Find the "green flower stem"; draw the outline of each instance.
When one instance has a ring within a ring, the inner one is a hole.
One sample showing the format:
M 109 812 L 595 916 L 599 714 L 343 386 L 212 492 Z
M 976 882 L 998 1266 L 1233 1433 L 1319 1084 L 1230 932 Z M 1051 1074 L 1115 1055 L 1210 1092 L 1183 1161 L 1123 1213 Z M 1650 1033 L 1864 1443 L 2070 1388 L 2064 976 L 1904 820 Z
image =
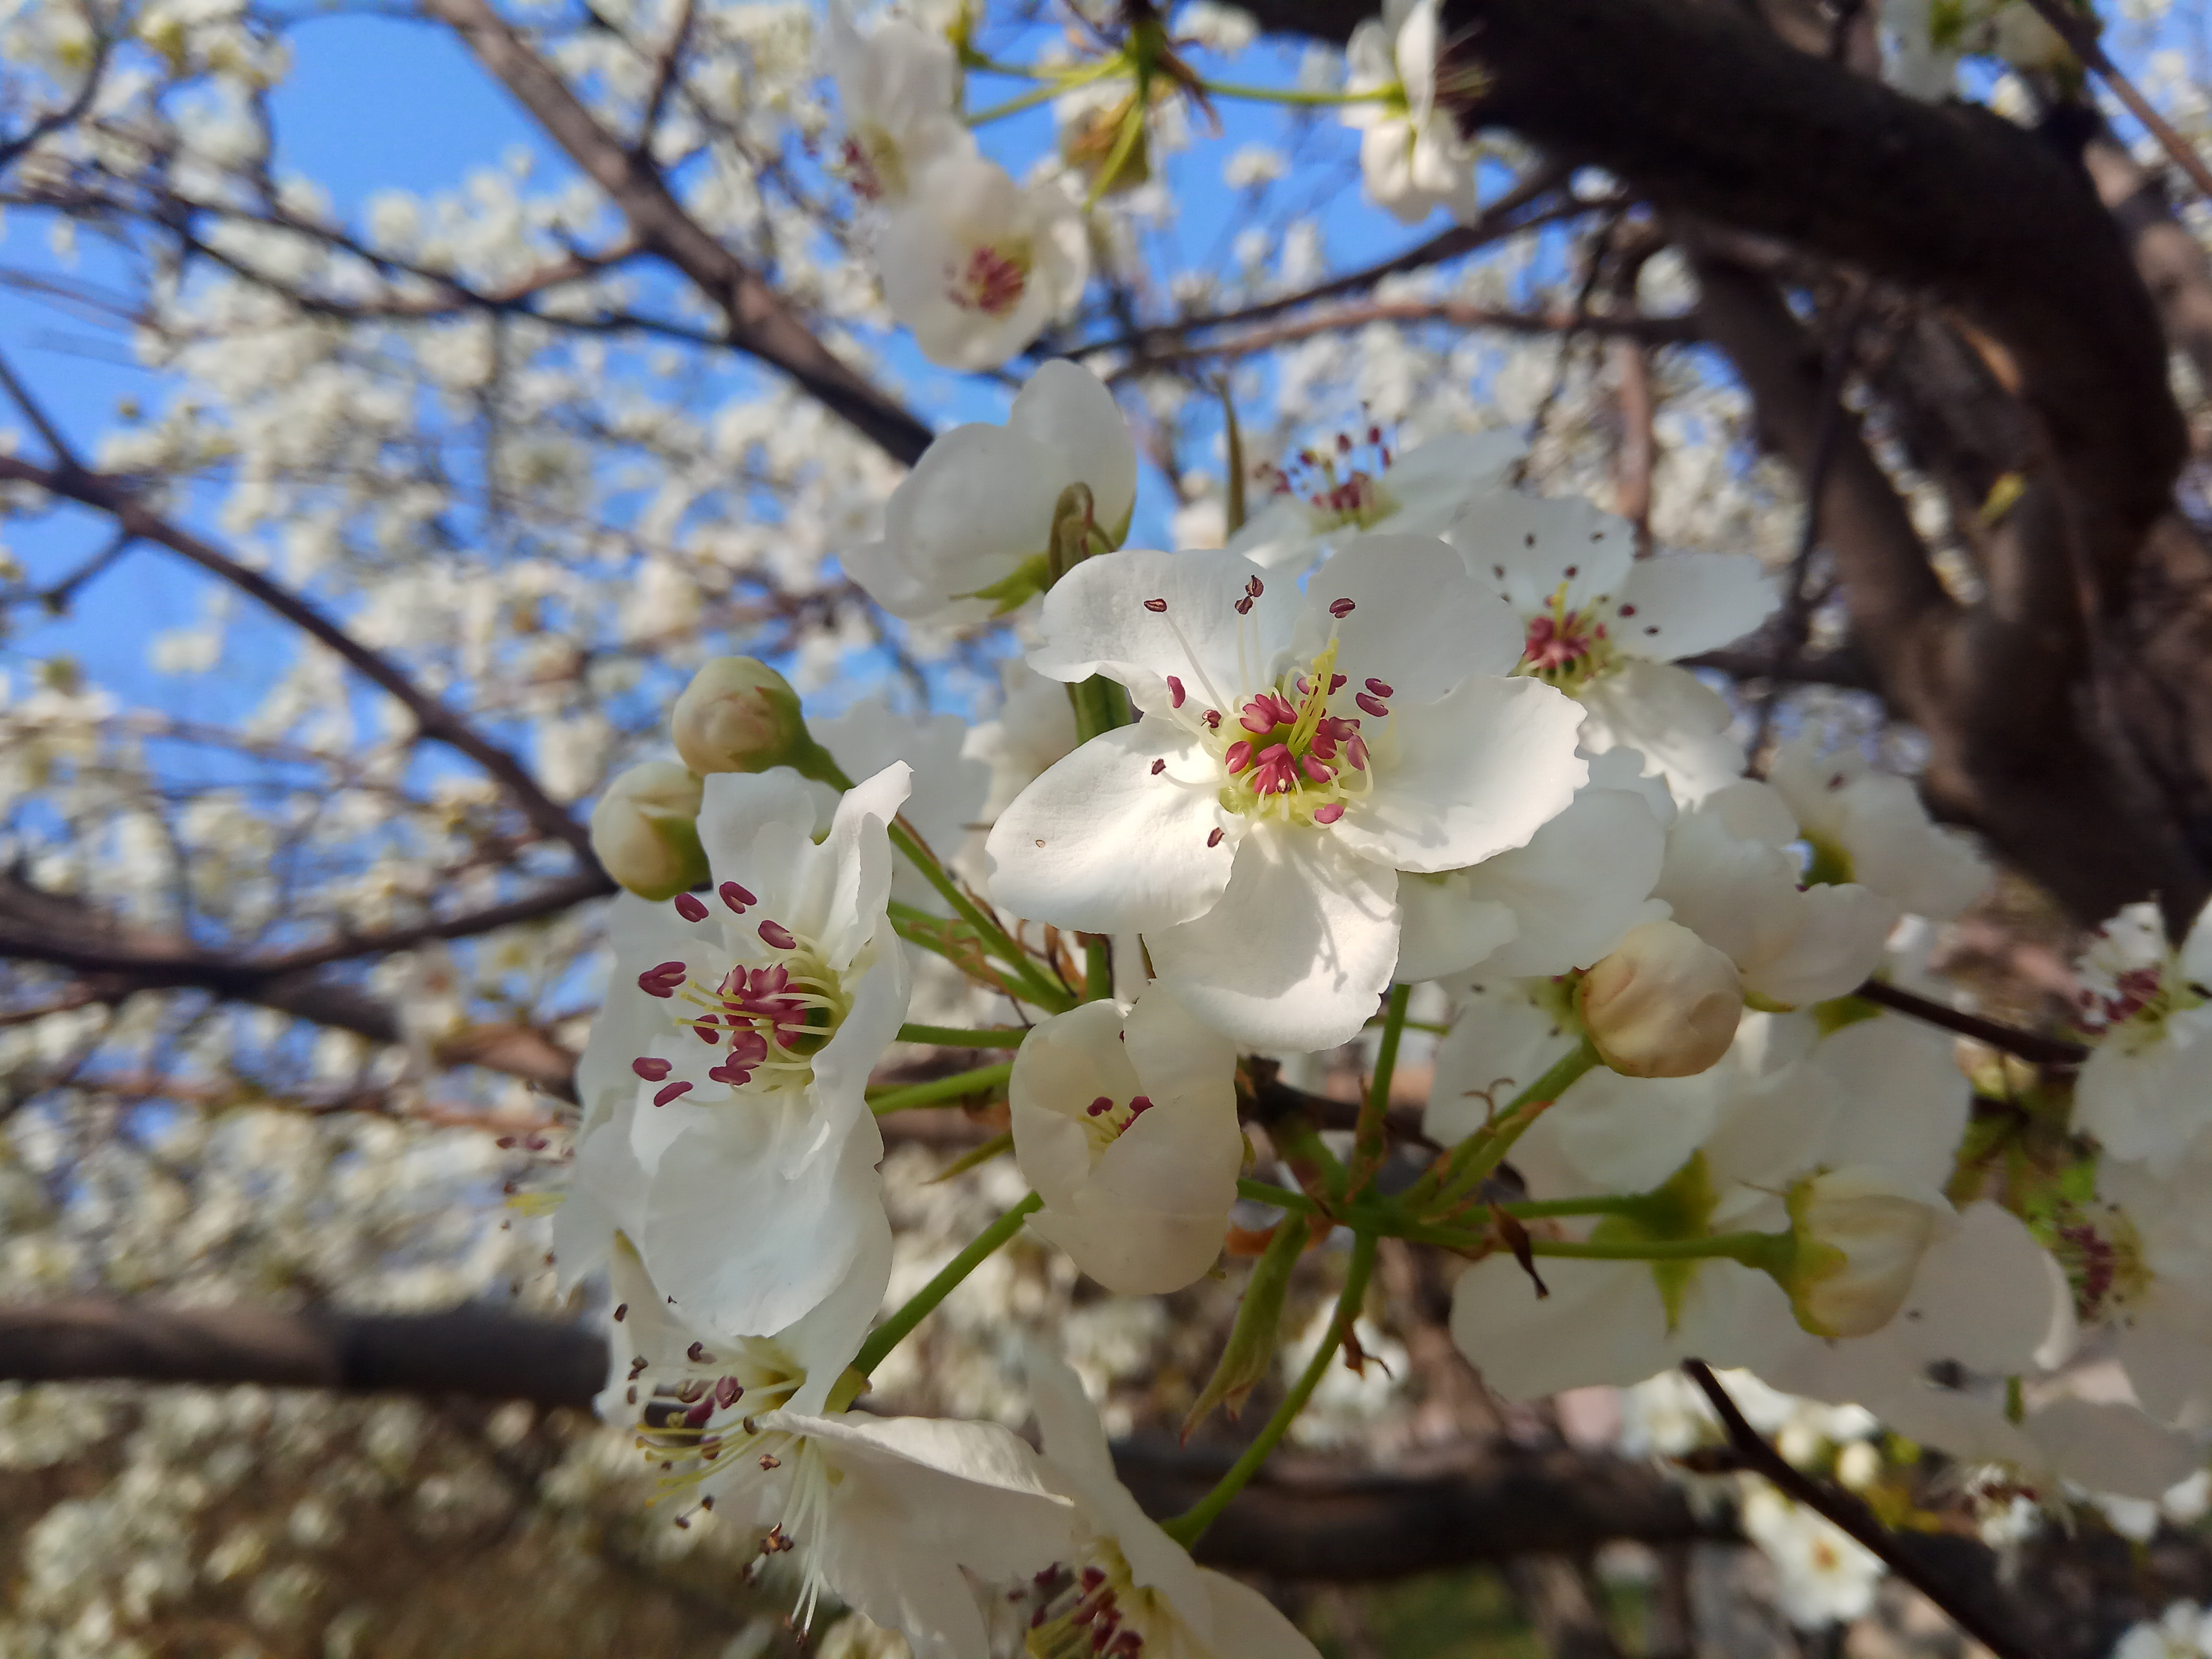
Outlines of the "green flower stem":
M 955 1288 L 985 1260 L 1019 1232 L 1026 1218 L 1042 1206 L 1043 1200 L 1033 1192 L 1007 1212 L 960 1252 L 923 1287 L 866 1339 L 849 1369 L 866 1377 Z
M 1301 1162 L 1311 1164 L 1318 1172 L 1332 1196 L 1341 1196 L 1346 1190 L 1346 1170 L 1321 1137 L 1313 1121 L 1301 1109 L 1284 1113 L 1267 1121 L 1266 1133 L 1278 1152 L 1294 1166 Z
M 1140 94 L 1133 100 L 1121 131 L 1102 170 L 1088 194 L 1085 205 L 1086 211 L 1096 207 L 1124 168 L 1143 135 L 1147 110 L 1140 84 Z
M 1326 1373 L 1359 1314 L 1376 1256 L 1376 1237 L 1364 1232 L 1355 1237 L 1346 1280 L 1328 1331 L 1296 1383 L 1248 1448 L 1211 1492 L 1182 1515 L 1164 1523 L 1164 1529 L 1188 1548 L 1194 1545 L 1272 1454 Z
M 1588 1196 L 1550 1200 L 1504 1201 L 1497 1206 L 1505 1213 L 1519 1219 L 1595 1215 L 1622 1215 L 1635 1218 L 1646 1214 L 1652 1207 L 1649 1200 L 1640 1195 Z
M 925 1024 L 908 1024 L 901 1025 L 896 1036 L 899 1042 L 954 1048 L 1014 1048 L 1021 1046 L 1031 1027 L 1011 1027 L 977 1029 L 951 1028 Z
M 1023 999 L 1056 1013 L 1073 1006 L 1074 998 L 1044 976 L 1030 957 L 963 891 L 929 849 L 902 819 L 895 819 L 888 828 L 892 844 L 912 864 L 967 924 L 975 929 L 986 951 L 1012 969 Z
M 1446 1199 L 1456 1199 L 1474 1191 L 1501 1164 L 1515 1142 L 1575 1082 L 1601 1062 L 1594 1044 L 1584 1036 L 1570 1053 L 1515 1097 L 1505 1113 L 1488 1129 L 1465 1140 L 1447 1157 L 1440 1188 Z
M 941 1103 L 1002 1086 L 1011 1077 L 1014 1066 L 1009 1060 L 885 1092 L 869 1100 L 870 1110 L 879 1116 L 905 1109 Z
M 1305 106 L 1334 106 L 1370 102 L 1405 101 L 1403 87 L 1394 86 L 1355 92 L 1267 87 L 1206 81 L 1203 82 L 1203 90 L 1211 96 Z
M 1318 1217 L 1325 1214 L 1322 1206 L 1305 1195 L 1290 1189 L 1249 1179 L 1240 1179 L 1237 1183 L 1239 1196 L 1287 1211 Z
M 972 128 L 1005 118 L 1046 103 L 1065 93 L 1128 70 L 1125 58 L 1115 54 L 1075 71 L 1053 76 L 1047 82 L 1014 98 L 963 117 L 966 125 Z M 1036 72 L 993 66 L 993 72 L 1027 78 L 1041 78 Z
M 1113 994 L 1113 970 L 1111 943 L 1107 938 L 1097 935 L 1085 935 L 1085 1001 L 1110 999 Z
M 1367 1097 L 1358 1115 L 1355 1133 L 1354 1168 L 1363 1172 L 1363 1179 L 1382 1164 L 1391 1087 L 1404 1031 L 1412 986 L 1402 982 L 1393 985 L 1387 998 L 1378 1053 Z

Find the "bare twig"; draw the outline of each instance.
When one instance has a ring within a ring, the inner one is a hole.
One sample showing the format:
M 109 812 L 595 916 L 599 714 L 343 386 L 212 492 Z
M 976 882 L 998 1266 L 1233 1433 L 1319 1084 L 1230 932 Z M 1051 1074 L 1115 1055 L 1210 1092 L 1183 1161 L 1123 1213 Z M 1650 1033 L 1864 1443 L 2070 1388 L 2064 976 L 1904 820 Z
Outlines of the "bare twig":
M 2091 1050 L 2081 1043 L 2027 1031 L 1954 1009 L 1878 980 L 1869 980 L 1858 988 L 1855 995 L 1982 1042 L 1991 1048 L 2042 1065 L 2077 1066 L 2086 1061 Z
M 1974 1579 L 1935 1559 L 1936 1541 L 1891 1533 L 1856 1497 L 1809 1477 L 1789 1462 L 1752 1426 L 1705 1362 L 1691 1358 L 1682 1367 L 1709 1400 L 1743 1466 L 1762 1476 L 1787 1496 L 1824 1516 L 1876 1556 L 2000 1659 L 2037 1659 L 1990 1567 L 1985 1552 L 1974 1560 L 1979 1574 Z
M 2092 21 L 2063 0 L 2027 0 L 2085 65 L 2105 81 L 2128 111 L 2149 131 L 2172 160 L 2188 175 L 2201 196 L 2212 202 L 2212 173 L 2193 146 L 2158 112 L 2128 76 L 2115 65 L 2105 52 Z

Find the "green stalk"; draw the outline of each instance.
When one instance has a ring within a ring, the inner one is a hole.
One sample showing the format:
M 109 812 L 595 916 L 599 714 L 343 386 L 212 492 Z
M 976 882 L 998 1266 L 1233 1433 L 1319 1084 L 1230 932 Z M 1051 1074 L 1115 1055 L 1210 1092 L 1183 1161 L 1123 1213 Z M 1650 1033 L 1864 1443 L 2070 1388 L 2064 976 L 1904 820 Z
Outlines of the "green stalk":
M 1566 1258 L 1661 1262 L 1675 1261 L 1728 1258 L 1755 1268 L 1763 1268 L 1779 1247 L 1791 1243 L 1791 1234 L 1747 1231 L 1686 1239 L 1597 1242 L 1529 1239 L 1528 1247 L 1535 1255 Z
M 894 1090 L 869 1099 L 871 1112 L 879 1116 L 909 1109 L 936 1104 L 1000 1086 L 1010 1079 L 1014 1066 L 1010 1060 Z
M 1071 73 L 1055 76 L 1046 84 L 998 105 L 964 117 L 965 124 L 972 128 L 1017 114 L 1082 86 L 1126 70 L 1127 66 L 1123 58 L 1117 54 Z M 1030 76 L 1031 72 L 992 65 L 992 72 L 1014 76 Z
M 907 1023 L 898 1029 L 897 1041 L 953 1048 L 1014 1048 L 1019 1047 L 1029 1034 L 1030 1027 L 1012 1027 L 975 1029 L 951 1028 Z
M 1589 1196 L 1549 1200 L 1503 1201 L 1497 1208 L 1519 1219 L 1597 1215 L 1621 1215 L 1638 1218 L 1651 1207 L 1650 1201 L 1641 1195 Z
M 1319 1217 L 1324 1214 L 1322 1207 L 1304 1194 L 1290 1189 L 1249 1179 L 1240 1179 L 1237 1183 L 1239 1196 L 1284 1210 Z
M 1297 1382 L 1236 1463 L 1208 1493 L 1184 1514 L 1164 1523 L 1164 1529 L 1188 1548 L 1193 1546 L 1269 1457 L 1322 1380 L 1358 1316 L 1374 1263 L 1376 1239 L 1370 1234 L 1355 1235 L 1349 1268 L 1330 1328 Z
M 1574 1048 L 1516 1097 L 1492 1127 L 1467 1139 L 1446 1158 L 1441 1185 L 1445 1198 L 1456 1198 L 1472 1191 L 1501 1164 L 1515 1142 L 1575 1082 L 1601 1062 L 1594 1044 L 1585 1036 Z
M 1145 86 L 1140 79 L 1122 129 L 1085 203 L 1085 212 L 1096 207 L 1127 164 L 1142 135 L 1147 112 Z
M 1085 1000 L 1091 1001 L 1109 999 L 1113 994 L 1113 968 L 1110 940 L 1101 935 L 1086 935 L 1085 939 Z
M 1043 1200 L 1033 1192 L 977 1237 L 921 1290 L 866 1337 L 849 1369 L 866 1377 L 955 1288 L 985 1260 L 1019 1232 L 1026 1218 L 1042 1207 Z
M 1383 1156 L 1390 1091 L 1403 1036 L 1412 988 L 1410 983 L 1395 983 L 1389 993 L 1378 1052 L 1367 1098 L 1363 1103 L 1356 1125 L 1352 1168 L 1362 1174 L 1359 1184 L 1381 1164 Z
M 1075 1001 L 1066 991 L 1043 977 L 1027 952 L 1024 951 L 962 890 L 930 850 L 902 819 L 895 819 L 888 828 L 891 843 L 976 933 L 987 951 L 1012 969 L 1024 999 L 1054 1012 L 1063 1012 Z

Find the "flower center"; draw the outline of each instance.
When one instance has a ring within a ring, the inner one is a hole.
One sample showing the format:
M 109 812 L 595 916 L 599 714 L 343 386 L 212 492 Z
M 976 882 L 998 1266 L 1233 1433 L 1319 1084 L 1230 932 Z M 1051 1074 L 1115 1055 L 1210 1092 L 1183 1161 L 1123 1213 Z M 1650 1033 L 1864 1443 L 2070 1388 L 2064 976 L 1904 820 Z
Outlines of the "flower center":
M 1023 1649 L 1030 1659 L 1135 1659 L 1146 1644 L 1145 1632 L 1157 1615 L 1154 1593 L 1135 1586 L 1126 1559 L 1111 1539 L 1094 1539 L 1074 1564 L 1057 1564 L 1039 1572 L 1029 1583 L 1009 1593 L 1009 1602 L 1031 1607 Z
M 1392 454 L 1380 427 L 1369 425 L 1361 441 L 1348 432 L 1340 433 L 1328 450 L 1300 449 L 1285 465 L 1259 465 L 1254 475 L 1278 495 L 1295 496 L 1305 507 L 1317 533 L 1350 525 L 1366 529 L 1398 511 L 1400 504 L 1382 482 L 1392 463 Z
M 2143 1256 L 2142 1243 L 2134 1225 L 2124 1212 L 2112 1208 L 2082 1209 L 2063 1215 L 2055 1223 L 2053 1251 L 2071 1286 L 2078 1319 L 2087 1325 L 2108 1319 L 2147 1292 L 2154 1276 Z
M 635 1448 L 658 1471 L 654 1500 L 689 1489 L 711 1474 L 740 1466 L 741 1458 L 772 1460 L 759 1465 L 763 1470 L 777 1468 L 793 1437 L 760 1431 L 752 1414 L 776 1409 L 794 1394 L 805 1378 L 771 1343 L 740 1342 L 736 1352 L 718 1356 L 695 1341 L 681 1363 L 656 1364 L 641 1353 L 631 1359 L 626 1401 L 635 1413 Z
M 1348 678 L 1334 671 L 1339 642 L 1333 626 L 1328 641 L 1302 672 L 1280 675 L 1273 682 L 1223 699 L 1204 673 L 1186 640 L 1183 647 L 1200 689 L 1221 706 L 1198 707 L 1181 677 L 1167 677 L 1172 717 L 1206 746 L 1219 766 L 1218 795 L 1222 806 L 1241 814 L 1310 826 L 1332 824 L 1374 787 L 1363 717 L 1387 720 L 1395 688 L 1372 677 L 1347 696 Z M 1234 605 L 1241 618 L 1249 615 L 1265 587 L 1255 574 Z M 1249 673 L 1258 647 L 1248 652 L 1240 625 L 1240 673 Z M 1328 609 L 1339 622 L 1354 608 L 1350 599 L 1339 599 Z M 1165 615 L 1165 599 L 1147 599 L 1145 609 Z M 1171 615 L 1167 621 L 1181 639 L 1181 629 Z
M 890 133 L 878 126 L 866 125 L 854 128 L 841 145 L 839 165 L 854 194 L 867 202 L 876 202 L 889 195 L 903 196 L 906 187 L 905 171 L 899 147 Z
M 812 1074 L 812 1057 L 830 1040 L 850 1009 L 852 1000 L 814 943 L 772 920 L 762 920 L 754 929 L 767 959 L 737 963 L 710 984 L 693 975 L 689 964 L 678 959 L 659 963 L 639 975 L 637 983 L 647 994 L 670 1003 L 672 1021 L 719 1054 L 703 1076 L 733 1091 L 763 1091 L 803 1083 Z M 664 1106 L 693 1090 L 694 1079 L 673 1075 L 680 1067 L 665 1058 L 638 1055 L 631 1063 L 633 1072 L 645 1081 L 659 1085 L 653 1103 Z M 735 882 L 724 882 L 718 893 L 726 907 L 739 916 L 758 901 Z M 708 918 L 708 907 L 698 896 L 686 892 L 672 902 L 683 920 L 696 924 Z
M 1150 1097 L 1139 1093 L 1124 1104 L 1102 1094 L 1087 1105 L 1081 1121 L 1088 1139 L 1091 1156 L 1094 1161 L 1154 1104 Z
M 998 318 L 1010 313 L 1021 302 L 1034 262 L 1033 252 L 1028 239 L 1013 239 L 1001 243 L 988 244 L 974 247 L 948 288 L 947 297 L 958 308 Z
M 1528 618 L 1522 659 L 1516 671 L 1572 695 L 1613 667 L 1617 652 L 1609 634 L 1615 611 L 1609 599 L 1601 596 L 1577 611 L 1567 608 L 1568 583 L 1563 582 L 1550 598 L 1545 610 Z M 1624 607 L 1618 614 L 1633 615 L 1633 607 Z

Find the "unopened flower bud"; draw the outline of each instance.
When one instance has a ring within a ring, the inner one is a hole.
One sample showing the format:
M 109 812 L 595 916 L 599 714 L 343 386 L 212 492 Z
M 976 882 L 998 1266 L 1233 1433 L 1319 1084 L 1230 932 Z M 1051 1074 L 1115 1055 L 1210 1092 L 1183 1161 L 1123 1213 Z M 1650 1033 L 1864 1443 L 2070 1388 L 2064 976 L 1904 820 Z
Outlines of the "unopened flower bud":
M 1792 1225 L 1787 1265 L 1775 1272 L 1802 1328 L 1820 1337 L 1845 1338 L 1869 1334 L 1887 1324 L 1903 1305 L 1926 1250 L 1957 1228 L 1957 1215 L 1939 1192 L 1875 1166 L 1854 1166 L 1802 1179 L 1791 1188 L 1787 1202 Z
M 673 707 L 671 733 L 679 755 L 693 773 L 757 772 L 791 762 L 795 752 L 809 744 L 799 697 L 784 678 L 769 665 L 747 657 L 712 659 L 701 668 Z
M 1629 931 L 1614 951 L 1586 971 L 1576 992 L 1577 1012 L 1605 1064 L 1620 1073 L 1644 1078 L 1689 1076 L 1709 1069 L 1726 1054 L 1733 1042 L 1743 1006 L 1737 969 L 1731 959 L 1685 927 L 1668 920 L 1644 923 Z
M 647 899 L 665 900 L 706 880 L 708 868 L 696 826 L 704 793 L 702 780 L 682 766 L 670 762 L 647 762 L 619 774 L 592 811 L 590 825 L 591 843 L 604 868 L 623 887 Z

